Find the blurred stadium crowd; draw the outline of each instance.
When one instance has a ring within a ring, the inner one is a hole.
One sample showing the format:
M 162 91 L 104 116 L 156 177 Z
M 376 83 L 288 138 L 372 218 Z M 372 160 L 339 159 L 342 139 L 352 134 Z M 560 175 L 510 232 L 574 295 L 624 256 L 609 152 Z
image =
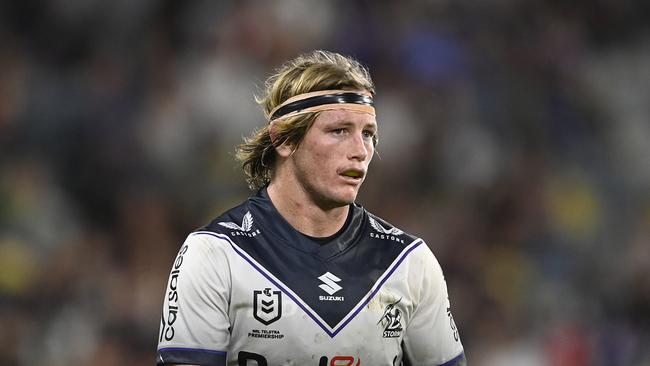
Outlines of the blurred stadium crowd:
M 153 365 L 164 289 L 172 260 L 186 234 L 250 194 L 233 157 L 234 145 L 265 120 L 252 97 L 267 75 L 284 60 L 313 49 L 327 49 L 353 55 L 369 67 L 378 89 L 379 150 L 359 202 L 371 211 L 426 239 L 445 270 L 451 301 L 471 366 L 523 365 L 650 365 L 650 62 L 649 2 L 627 0 L 563 1 L 503 0 L 481 1 L 174 1 L 22 0 L 0 4 L 0 327 L 0 365 Z

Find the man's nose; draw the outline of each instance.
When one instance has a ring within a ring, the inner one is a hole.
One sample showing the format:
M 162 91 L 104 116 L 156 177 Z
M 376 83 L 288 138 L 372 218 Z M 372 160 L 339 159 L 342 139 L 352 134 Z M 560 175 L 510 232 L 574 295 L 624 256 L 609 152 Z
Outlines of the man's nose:
M 361 161 L 365 161 L 368 156 L 368 147 L 362 133 L 353 135 L 352 140 L 351 144 L 352 144 L 349 156 L 350 159 L 355 159 Z

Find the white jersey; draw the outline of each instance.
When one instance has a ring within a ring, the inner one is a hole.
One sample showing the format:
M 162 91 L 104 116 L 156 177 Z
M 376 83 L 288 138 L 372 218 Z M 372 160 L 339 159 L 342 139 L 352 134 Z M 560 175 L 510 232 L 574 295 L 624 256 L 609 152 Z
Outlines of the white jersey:
M 172 267 L 164 302 L 157 356 L 157 364 L 240 365 L 360 366 L 365 365 L 466 365 L 463 349 L 450 309 L 446 286 L 440 266 L 423 240 L 409 235 L 372 215 L 357 205 L 353 205 L 344 229 L 332 242 L 322 245 L 297 232 L 278 214 L 263 188 L 257 195 L 221 216 L 201 230 L 190 234 L 181 248 Z

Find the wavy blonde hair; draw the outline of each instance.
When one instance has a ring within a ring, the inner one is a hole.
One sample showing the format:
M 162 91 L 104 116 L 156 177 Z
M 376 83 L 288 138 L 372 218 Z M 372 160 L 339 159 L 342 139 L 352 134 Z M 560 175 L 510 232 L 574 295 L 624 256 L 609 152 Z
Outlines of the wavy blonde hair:
M 270 112 L 276 107 L 288 99 L 297 95 L 315 91 L 348 89 L 366 91 L 374 95 L 376 90 L 367 69 L 354 59 L 337 53 L 326 51 L 318 50 L 300 56 L 285 63 L 272 75 L 266 80 L 263 94 L 256 97 L 256 102 L 262 106 L 265 116 L 268 122 Z M 255 131 L 236 148 L 236 158 L 240 162 L 250 189 L 256 190 L 266 185 L 270 182 L 272 170 L 276 159 L 275 147 L 286 143 L 296 149 L 320 112 L 315 112 L 277 120 L 273 122 L 273 141 L 270 134 L 270 123 Z

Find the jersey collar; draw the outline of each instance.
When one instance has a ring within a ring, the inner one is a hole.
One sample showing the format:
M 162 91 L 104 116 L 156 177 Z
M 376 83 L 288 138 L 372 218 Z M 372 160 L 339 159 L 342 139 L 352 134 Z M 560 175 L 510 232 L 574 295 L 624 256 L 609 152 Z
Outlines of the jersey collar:
M 365 210 L 359 205 L 355 203 L 350 204 L 351 215 L 349 223 L 336 238 L 326 244 L 320 244 L 302 234 L 289 224 L 283 216 L 276 209 L 268 195 L 266 186 L 248 200 L 248 207 L 254 216 L 262 219 L 258 220 L 258 224 L 263 231 L 279 240 L 283 243 L 301 251 L 315 254 L 323 259 L 332 259 L 352 246 L 358 241 L 364 221 Z

